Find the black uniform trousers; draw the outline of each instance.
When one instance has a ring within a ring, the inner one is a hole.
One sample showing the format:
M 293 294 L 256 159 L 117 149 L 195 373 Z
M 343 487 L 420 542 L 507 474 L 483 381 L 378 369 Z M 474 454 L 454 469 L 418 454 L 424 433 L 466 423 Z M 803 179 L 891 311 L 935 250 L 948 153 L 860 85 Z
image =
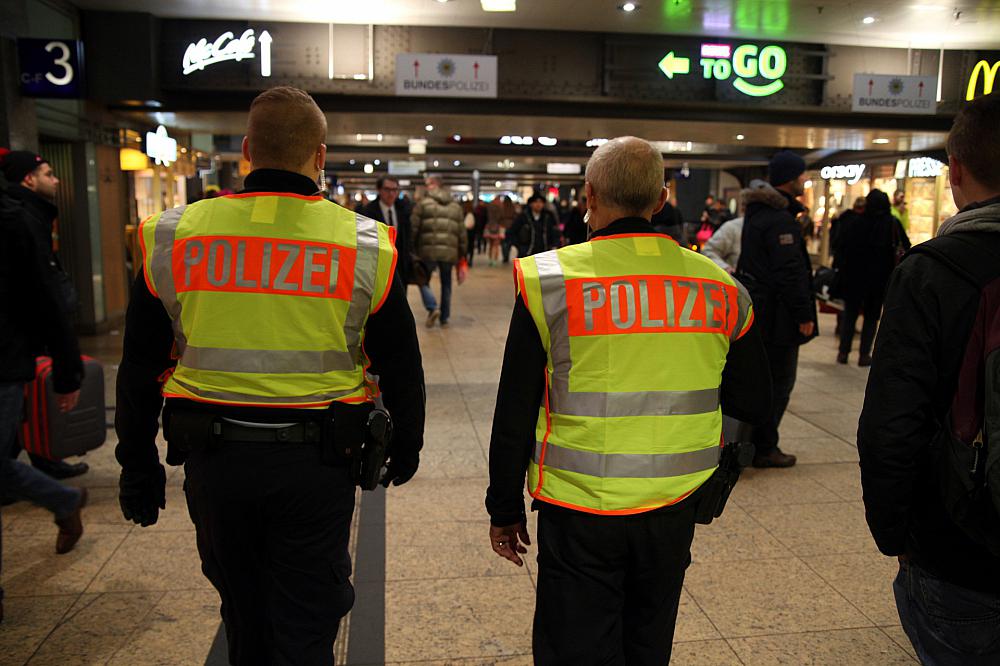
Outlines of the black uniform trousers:
M 852 346 L 858 316 L 863 312 L 863 321 L 859 352 L 862 357 L 871 355 L 884 300 L 882 292 L 874 291 L 865 294 L 860 298 L 845 299 L 845 305 L 839 330 L 840 341 L 839 352 L 849 354 Z
M 333 665 L 333 647 L 340 620 L 351 609 L 354 599 L 348 543 L 356 493 L 347 467 L 322 464 L 317 444 L 224 442 L 206 445 L 191 453 L 186 463 L 185 491 L 191 518 L 195 525 L 203 572 L 220 594 L 231 663 L 239 666 L 260 664 Z
M 765 344 L 772 381 L 772 392 L 771 411 L 766 421 L 755 429 L 753 442 L 756 448 L 756 455 L 764 455 L 777 448 L 779 441 L 779 427 L 793 391 L 796 379 L 799 351 L 799 345 L 777 345 Z
M 538 580 L 533 635 L 535 665 L 594 665 L 663 666 L 669 662 L 673 635 L 685 571 L 690 563 L 690 550 L 695 528 L 693 497 L 672 508 L 625 516 L 597 515 L 547 506 L 540 507 L 538 527 Z

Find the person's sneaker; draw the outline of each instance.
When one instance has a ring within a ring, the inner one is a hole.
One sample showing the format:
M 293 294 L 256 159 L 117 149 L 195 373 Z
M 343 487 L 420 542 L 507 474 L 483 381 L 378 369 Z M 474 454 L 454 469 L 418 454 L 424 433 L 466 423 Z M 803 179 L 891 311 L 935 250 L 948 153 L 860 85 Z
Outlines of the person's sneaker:
M 86 505 L 88 498 L 88 490 L 83 487 L 78 506 L 69 516 L 55 521 L 60 530 L 57 535 L 56 548 L 56 554 L 65 554 L 72 550 L 83 534 L 83 526 L 81 516 L 81 510 Z
M 450 322 L 442 320 L 440 323 L 441 328 L 448 328 L 450 324 L 448 323 Z
M 872 365 L 872 355 L 861 355 L 859 359 L 858 366 L 861 367 L 868 367 Z
M 755 456 L 752 463 L 754 468 L 787 468 L 795 465 L 797 458 L 793 455 L 783 453 L 779 448 L 775 448 L 767 453 L 759 456 Z
M 837 363 L 845 366 L 848 362 L 848 354 L 842 353 L 838 353 L 837 358 Z
M 437 310 L 433 310 L 428 312 L 426 323 L 426 327 L 432 328 L 438 320 L 440 316 L 440 312 Z

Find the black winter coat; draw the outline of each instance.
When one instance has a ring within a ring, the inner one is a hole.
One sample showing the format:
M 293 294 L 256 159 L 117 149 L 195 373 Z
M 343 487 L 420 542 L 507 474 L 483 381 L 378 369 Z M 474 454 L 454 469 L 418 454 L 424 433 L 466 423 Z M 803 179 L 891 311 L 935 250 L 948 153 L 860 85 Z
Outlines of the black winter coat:
M 31 381 L 35 375 L 35 357 L 49 353 L 53 358 L 53 380 L 56 393 L 71 393 L 80 387 L 83 371 L 78 344 L 69 318 L 63 273 L 52 251 L 51 232 L 57 210 L 55 206 L 20 186 L 13 186 L 0 193 L 0 381 L 7 382 Z
M 799 226 L 794 217 L 804 209 L 797 200 L 761 181 L 755 181 L 741 195 L 746 208 L 742 237 L 742 246 L 737 275 L 753 299 L 755 317 L 766 345 L 789 346 L 804 344 L 812 338 L 803 338 L 799 331 L 799 324 L 808 322 L 818 323 L 815 302 L 811 284 L 811 265 Z M 813 335 L 818 335 L 818 325 Z
M 404 285 L 409 284 L 412 276 L 412 254 L 413 250 L 410 218 L 411 210 L 402 200 L 394 202 L 393 212 L 396 222 L 397 271 Z M 361 215 L 386 224 L 378 198 L 368 203 L 358 211 Z
M 953 399 L 962 360 L 979 305 L 979 291 L 935 258 L 918 253 L 905 258 L 891 276 L 857 435 L 867 521 L 880 551 L 891 556 L 905 554 L 930 573 L 959 585 L 1000 594 L 1000 560 L 967 537 L 947 516 L 939 490 L 937 472 L 930 445 Z M 945 224 L 939 233 L 969 232 L 984 247 L 1000 256 L 1000 196 L 985 205 L 971 206 Z
M 560 247 L 560 233 L 555 219 L 550 211 L 543 209 L 538 220 L 534 220 L 530 210 L 525 209 L 515 220 L 510 230 L 510 237 L 518 249 L 518 256 L 528 256 Z
M 832 296 L 851 302 L 859 302 L 866 298 L 866 310 L 881 302 L 896 262 L 895 247 L 897 240 L 908 250 L 909 242 L 900 222 L 891 214 L 888 196 L 878 189 L 869 193 L 864 215 L 855 215 L 841 222 L 836 245 L 834 267 L 838 273 Z

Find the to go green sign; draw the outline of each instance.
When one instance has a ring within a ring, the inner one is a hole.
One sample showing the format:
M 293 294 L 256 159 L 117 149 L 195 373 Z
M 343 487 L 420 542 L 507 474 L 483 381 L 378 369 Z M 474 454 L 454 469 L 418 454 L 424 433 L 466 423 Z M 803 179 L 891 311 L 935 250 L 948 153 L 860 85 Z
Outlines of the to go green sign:
M 785 49 L 776 45 L 769 45 L 762 48 L 752 44 L 742 44 L 734 48 L 729 44 L 706 43 L 701 45 L 701 63 L 703 78 L 724 81 L 734 78 L 733 85 L 736 90 L 751 97 L 764 97 L 772 95 L 783 89 L 784 85 L 781 79 L 787 71 L 787 55 Z M 669 79 L 690 73 L 690 59 L 675 55 L 672 50 L 659 63 L 659 68 Z M 768 83 L 760 83 L 761 79 L 765 79 Z M 752 83 L 755 78 L 758 83 Z
M 725 47 L 725 51 L 730 50 L 728 45 L 707 45 L 702 45 L 702 57 L 700 61 L 705 79 L 713 78 L 722 81 L 729 80 L 732 75 L 736 76 L 733 85 L 741 93 L 754 97 L 765 97 L 775 94 L 785 86 L 781 80 L 787 69 L 787 54 L 783 47 L 770 45 L 758 50 L 758 46 L 751 44 L 743 44 L 732 50 L 731 60 L 727 57 L 706 57 L 706 51 L 723 55 L 723 49 L 706 49 L 706 47 Z M 748 80 L 759 77 L 769 80 L 769 84 L 755 84 Z

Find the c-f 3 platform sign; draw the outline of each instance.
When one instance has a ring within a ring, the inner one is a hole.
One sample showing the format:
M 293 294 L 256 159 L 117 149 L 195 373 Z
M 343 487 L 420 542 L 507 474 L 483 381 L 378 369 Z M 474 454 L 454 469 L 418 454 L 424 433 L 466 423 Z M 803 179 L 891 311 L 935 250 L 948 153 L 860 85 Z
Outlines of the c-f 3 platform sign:
M 1000 86 L 997 85 L 997 77 L 1000 72 L 1000 59 L 992 63 L 985 59 L 979 61 L 973 69 L 968 82 L 966 93 L 966 100 L 970 101 L 979 95 L 979 81 L 982 80 L 983 84 L 981 90 L 981 95 L 990 95 L 995 89 L 1000 91 Z

